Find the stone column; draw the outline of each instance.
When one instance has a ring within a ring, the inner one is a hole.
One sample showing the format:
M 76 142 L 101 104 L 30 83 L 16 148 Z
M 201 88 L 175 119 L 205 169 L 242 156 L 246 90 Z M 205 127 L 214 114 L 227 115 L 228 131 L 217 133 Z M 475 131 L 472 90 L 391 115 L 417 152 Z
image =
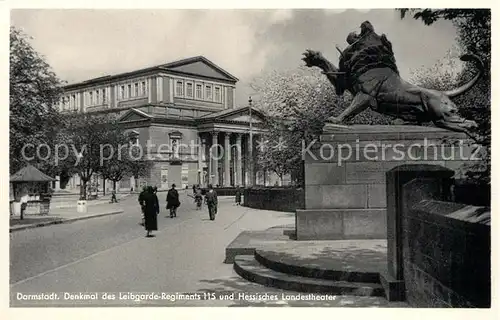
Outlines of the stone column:
M 203 182 L 203 178 L 202 173 L 203 175 L 203 161 L 202 163 L 203 158 L 203 154 L 205 151 L 205 145 L 203 144 L 203 140 L 201 136 L 202 135 L 198 135 L 198 171 L 197 173 L 198 181 L 197 183 L 201 185 Z
M 231 183 L 230 174 L 230 159 L 231 154 L 230 143 L 230 133 L 225 132 L 224 149 L 224 177 L 223 182 L 225 187 L 230 187 Z
M 211 171 L 212 179 L 212 183 L 213 187 L 217 187 L 215 186 L 219 183 L 218 160 L 219 151 L 218 144 L 218 133 L 219 132 L 216 131 L 212 132 L 212 144 L 210 156 L 212 158 L 211 163 L 212 161 L 212 173 Z
M 242 134 L 238 133 L 236 137 L 236 159 L 235 163 L 236 171 L 235 180 L 235 184 L 241 186 L 242 184 Z
M 212 170 L 212 166 L 211 147 L 211 142 L 207 139 L 206 143 L 204 145 L 204 150 L 207 161 L 207 178 L 206 180 L 207 186 L 212 182 L 211 178 Z

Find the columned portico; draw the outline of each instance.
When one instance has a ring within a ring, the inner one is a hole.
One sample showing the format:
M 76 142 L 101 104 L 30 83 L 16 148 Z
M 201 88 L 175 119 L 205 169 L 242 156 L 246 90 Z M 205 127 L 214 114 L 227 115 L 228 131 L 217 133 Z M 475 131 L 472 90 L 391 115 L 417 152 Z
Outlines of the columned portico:
M 209 176 L 205 183 L 226 187 L 237 186 L 246 186 L 255 185 L 256 179 L 256 163 L 257 151 L 255 147 L 258 138 L 267 131 L 262 125 L 264 117 L 259 111 L 252 108 L 251 114 L 247 107 L 234 110 L 228 110 L 202 117 L 197 125 L 198 134 L 206 139 L 208 149 L 206 162 L 209 170 Z M 253 140 L 253 147 L 251 152 L 249 143 Z M 249 127 L 250 116 L 253 124 L 252 128 Z M 253 139 L 249 137 L 252 133 Z M 252 157 L 253 161 L 249 158 Z
M 198 136 L 198 183 L 199 184 L 201 185 L 204 182 L 203 177 L 203 164 L 204 158 L 203 156 L 206 149 L 205 142 L 204 144 L 204 139 L 200 136 Z
M 220 129 L 200 133 L 200 139 L 201 145 L 198 156 L 199 179 L 201 184 L 209 184 L 227 187 L 236 186 L 248 186 L 256 184 L 257 172 L 255 156 L 257 156 L 256 141 L 253 142 L 253 153 L 254 161 L 249 161 L 250 154 L 249 149 L 249 135 L 244 133 L 238 132 L 224 131 Z M 203 180 L 203 163 L 207 163 L 208 179 Z M 206 156 L 203 160 L 203 152 Z M 253 136 L 258 138 L 258 135 Z

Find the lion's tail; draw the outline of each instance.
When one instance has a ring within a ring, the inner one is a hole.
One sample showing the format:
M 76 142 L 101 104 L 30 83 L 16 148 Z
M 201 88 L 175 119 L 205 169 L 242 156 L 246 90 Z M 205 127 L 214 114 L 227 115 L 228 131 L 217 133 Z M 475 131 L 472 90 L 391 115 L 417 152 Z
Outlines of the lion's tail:
M 474 77 L 474 78 L 469 81 L 465 84 L 455 89 L 442 92 L 446 95 L 451 98 L 463 94 L 472 88 L 480 78 L 484 74 L 485 68 L 483 61 L 476 55 L 470 54 L 465 54 L 459 58 L 463 61 L 470 61 L 474 62 L 479 71 Z

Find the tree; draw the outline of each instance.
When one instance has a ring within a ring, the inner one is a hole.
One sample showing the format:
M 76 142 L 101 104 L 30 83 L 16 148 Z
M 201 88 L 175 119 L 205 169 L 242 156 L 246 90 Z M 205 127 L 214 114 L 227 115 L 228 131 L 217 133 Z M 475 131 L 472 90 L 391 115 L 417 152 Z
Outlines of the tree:
M 144 155 L 140 155 L 140 146 L 131 145 L 127 136 L 122 131 L 118 131 L 119 134 L 114 136 L 113 142 L 109 142 L 115 149 L 106 148 L 104 152 L 104 160 L 99 172 L 104 179 L 112 180 L 113 184 L 113 189 L 116 193 L 116 183 L 127 176 L 144 177 L 148 175 L 153 164 L 152 162 L 145 159 Z
M 33 144 L 34 148 L 30 148 L 26 155 L 29 159 L 34 153 L 36 148 L 42 144 L 51 144 L 62 126 L 62 119 L 56 107 L 62 93 L 62 83 L 45 60 L 33 48 L 29 42 L 29 37 L 16 28 L 10 27 L 10 81 L 9 85 L 10 111 L 10 145 L 9 152 L 11 173 L 20 169 L 28 160 L 23 157 L 23 147 Z M 34 157 L 32 161 L 39 165 L 43 164 L 38 157 Z
M 111 142 L 115 141 L 115 137 L 119 128 L 114 116 L 110 115 L 90 114 L 86 113 L 82 114 L 69 115 L 68 120 L 69 124 L 64 134 L 68 136 L 67 141 L 70 151 L 68 156 L 63 162 L 63 166 L 67 168 L 72 167 L 72 171 L 78 174 L 82 182 L 81 186 L 80 195 L 81 199 L 87 199 L 87 184 L 91 177 L 102 168 L 102 163 L 106 146 Z
M 129 155 L 130 143 L 129 138 L 117 121 L 112 121 L 108 126 L 108 130 L 106 140 L 106 145 L 103 145 L 102 150 L 102 159 L 98 171 L 103 179 L 103 195 L 105 195 L 105 183 L 106 179 L 113 181 L 113 189 L 116 193 L 116 182 L 120 181 L 129 170 L 129 163 L 130 159 Z
M 269 142 L 261 147 L 257 158 L 260 165 L 268 170 L 276 172 L 281 177 L 286 174 L 291 174 L 298 180 L 294 182 L 300 185 L 303 179 L 302 170 L 302 150 L 303 142 L 307 145 L 319 137 L 328 117 L 339 114 L 350 102 L 352 98 L 348 93 L 341 97 L 336 95 L 335 88 L 327 81 L 326 77 L 317 70 L 301 67 L 297 69 L 283 72 L 275 71 L 255 79 L 251 84 L 252 89 L 258 93 L 255 102 L 255 106 L 267 115 L 266 127 L 268 131 L 265 140 Z M 368 109 L 351 120 L 348 124 L 388 124 L 391 120 Z
M 402 19 L 408 13 L 412 13 L 414 19 L 420 19 L 428 26 L 441 19 L 452 21 L 457 30 L 457 42 L 460 53 L 472 53 L 477 55 L 483 60 L 486 69 L 484 75 L 473 88 L 463 95 L 456 98 L 454 102 L 460 107 L 460 111 L 466 118 L 475 120 L 479 126 L 476 132 L 479 137 L 478 142 L 485 150 L 483 161 L 477 164 L 467 166 L 467 175 L 471 182 L 478 183 L 490 183 L 491 173 L 491 60 L 491 11 L 487 9 L 400 9 Z M 475 67 L 467 64 L 456 78 L 455 84 L 449 79 L 439 80 L 440 71 L 436 76 L 436 70 L 425 71 L 416 76 L 422 82 L 437 86 L 455 85 L 471 78 L 471 74 L 476 72 Z
M 300 162 L 300 152 L 297 152 L 296 148 L 288 148 L 287 144 L 292 146 L 296 145 L 289 142 L 293 136 L 287 129 L 286 123 L 271 118 L 266 121 L 266 126 L 269 130 L 269 131 L 264 140 L 258 143 L 257 158 L 257 162 L 264 171 L 276 173 L 279 178 L 280 186 L 283 182 L 283 176 L 298 169 L 296 167 Z M 272 141 L 278 143 L 268 143 Z

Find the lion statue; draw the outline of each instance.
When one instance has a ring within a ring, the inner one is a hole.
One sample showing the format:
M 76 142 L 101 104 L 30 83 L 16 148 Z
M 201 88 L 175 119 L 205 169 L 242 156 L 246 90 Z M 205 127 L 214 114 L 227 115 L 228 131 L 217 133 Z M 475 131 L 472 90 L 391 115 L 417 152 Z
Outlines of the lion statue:
M 345 50 L 341 51 L 341 55 L 338 68 L 329 61 L 318 51 L 306 50 L 302 59 L 308 67 L 317 67 L 321 69 L 331 83 L 336 89 L 336 94 L 341 95 L 347 90 L 354 96 L 350 105 L 338 117 L 330 117 L 326 123 L 340 124 L 352 118 L 368 108 L 380 113 L 412 123 L 417 124 L 432 122 L 435 126 L 449 130 L 466 133 L 473 138 L 471 130 L 477 127 L 476 122 L 465 119 L 459 115 L 457 106 L 449 99 L 463 94 L 473 87 L 484 73 L 484 65 L 480 58 L 472 54 L 461 55 L 461 60 L 474 62 L 479 71 L 471 80 L 458 88 L 448 91 L 440 91 L 423 88 L 407 82 L 400 77 L 392 49 L 392 45 L 384 34 L 380 36 L 376 33 L 370 22 L 366 21 L 361 24 L 361 31 L 359 35 L 355 32 L 350 33 L 346 39 L 349 45 Z

